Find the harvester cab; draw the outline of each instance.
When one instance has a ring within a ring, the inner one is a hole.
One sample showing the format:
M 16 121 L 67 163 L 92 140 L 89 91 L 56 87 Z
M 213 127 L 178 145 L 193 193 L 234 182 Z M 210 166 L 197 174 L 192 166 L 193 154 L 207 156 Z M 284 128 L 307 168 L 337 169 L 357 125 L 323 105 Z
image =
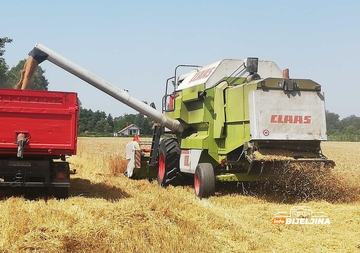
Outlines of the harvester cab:
M 292 164 L 310 163 L 317 167 L 333 167 L 334 162 L 326 158 L 321 151 L 320 142 L 326 140 L 325 107 L 324 95 L 321 91 L 321 86 L 315 82 L 307 79 L 290 79 L 287 71 L 283 72 L 274 62 L 248 58 L 246 60 L 226 59 L 202 67 L 195 65 L 179 65 L 175 70 L 175 75 L 167 79 L 161 112 L 133 97 L 127 92 L 112 85 L 40 44 L 36 44 L 30 55 L 39 60 L 48 60 L 118 100 L 147 116 L 156 122 L 149 152 L 135 152 L 140 148 L 135 141 L 128 144 L 127 155 L 129 163 L 127 176 L 133 178 L 157 178 L 158 184 L 164 187 L 171 185 L 181 185 L 193 180 L 196 195 L 200 198 L 208 197 L 215 194 L 216 182 L 238 182 L 272 180 L 280 175 L 282 168 Z M 178 76 L 178 67 L 191 67 L 195 70 Z M 174 89 L 170 91 L 169 84 L 173 84 Z

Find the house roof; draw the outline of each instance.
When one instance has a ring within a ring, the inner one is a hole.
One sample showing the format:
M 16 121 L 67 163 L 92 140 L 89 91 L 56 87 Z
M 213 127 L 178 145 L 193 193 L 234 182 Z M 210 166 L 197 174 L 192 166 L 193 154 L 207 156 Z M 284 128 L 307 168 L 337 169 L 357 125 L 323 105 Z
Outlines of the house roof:
M 140 129 L 137 125 L 133 124 L 131 124 L 122 129 L 117 132 L 120 133 L 121 133 L 128 129 L 132 127 L 135 128 Z

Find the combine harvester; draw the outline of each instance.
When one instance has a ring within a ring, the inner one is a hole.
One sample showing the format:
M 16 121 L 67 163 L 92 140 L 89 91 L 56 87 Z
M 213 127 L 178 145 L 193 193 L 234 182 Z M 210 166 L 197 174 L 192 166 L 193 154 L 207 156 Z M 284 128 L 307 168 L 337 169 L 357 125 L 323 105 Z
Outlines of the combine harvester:
M 216 182 L 235 182 L 271 180 L 280 176 L 281 169 L 292 164 L 312 164 L 314 169 L 334 166 L 334 162 L 328 159 L 322 154 L 320 145 L 321 141 L 327 140 L 324 96 L 318 83 L 307 79 L 289 79 L 288 70 L 281 71 L 275 63 L 270 61 L 260 61 L 256 58 L 248 58 L 244 60 L 226 59 L 203 67 L 191 65 L 180 65 L 176 67 L 174 76 L 167 79 L 165 92 L 162 103 L 162 113 L 130 95 L 127 91 L 116 87 L 40 44 L 36 44 L 33 50 L 29 53 L 39 64 L 46 59 L 148 117 L 158 123 L 155 128 L 150 151 L 140 148 L 138 142 L 134 141 L 127 144 L 127 158 L 129 162 L 126 173 L 129 178 L 139 179 L 144 178 L 157 178 L 158 184 L 164 187 L 171 185 L 181 185 L 187 182 L 189 178 L 193 180 L 196 197 L 203 198 L 214 195 Z M 178 75 L 178 69 L 189 67 L 194 69 L 185 75 Z M 170 82 L 173 86 L 173 90 L 169 91 Z

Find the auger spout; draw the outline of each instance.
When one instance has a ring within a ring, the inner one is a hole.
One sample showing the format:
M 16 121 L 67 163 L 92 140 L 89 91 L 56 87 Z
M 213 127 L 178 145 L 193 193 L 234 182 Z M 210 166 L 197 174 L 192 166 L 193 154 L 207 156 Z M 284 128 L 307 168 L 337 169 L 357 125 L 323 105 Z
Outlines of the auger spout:
M 39 64 L 45 60 L 47 60 L 88 83 L 119 101 L 125 104 L 150 118 L 151 119 L 165 127 L 166 127 L 175 132 L 183 133 L 184 129 L 180 122 L 178 120 L 172 119 L 146 104 L 140 100 L 132 96 L 126 91 L 122 89 L 118 88 L 99 77 L 95 75 L 89 71 L 76 64 L 41 44 L 37 43 L 32 51 L 29 52 L 29 56 L 33 57 L 37 62 Z

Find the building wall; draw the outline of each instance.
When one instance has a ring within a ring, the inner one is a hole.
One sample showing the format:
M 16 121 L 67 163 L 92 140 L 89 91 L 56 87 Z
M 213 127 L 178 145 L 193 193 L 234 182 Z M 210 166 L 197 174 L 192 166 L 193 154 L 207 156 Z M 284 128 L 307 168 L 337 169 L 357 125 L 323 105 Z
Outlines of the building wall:
M 140 135 L 140 129 L 136 127 L 131 127 L 127 129 L 120 133 L 118 134 L 122 136 L 127 136 Z

